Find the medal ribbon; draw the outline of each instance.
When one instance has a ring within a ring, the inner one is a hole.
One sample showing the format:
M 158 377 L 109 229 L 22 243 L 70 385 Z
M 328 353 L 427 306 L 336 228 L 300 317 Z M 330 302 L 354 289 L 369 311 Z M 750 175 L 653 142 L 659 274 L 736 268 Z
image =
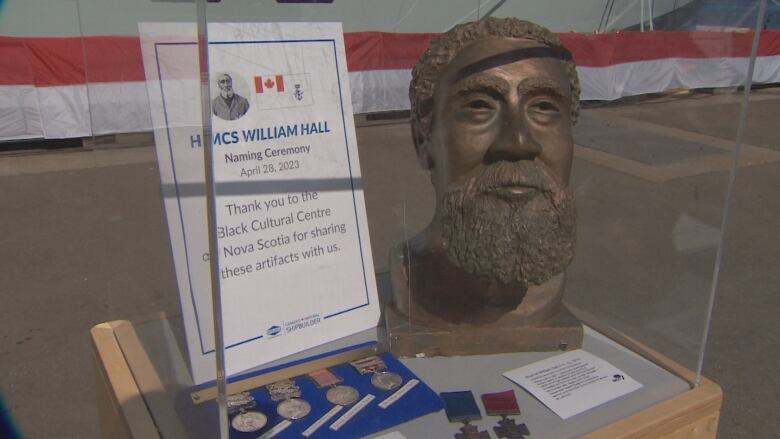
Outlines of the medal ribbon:
M 314 381 L 320 389 L 321 388 L 328 387 L 342 382 L 342 379 L 329 370 L 327 369 L 320 370 L 309 373 L 309 375 Z
M 386 364 L 380 357 L 376 356 L 371 356 L 356 361 L 350 362 L 353 367 L 358 370 L 361 375 L 378 372 L 386 369 Z
M 470 391 L 461 391 L 457 392 L 444 392 L 440 394 L 445 404 L 445 412 L 447 417 L 450 422 L 467 422 L 481 419 L 481 413 L 472 392 Z
M 487 414 L 489 416 L 519 415 L 521 412 L 513 390 L 509 390 L 503 392 L 491 393 L 480 395 Z

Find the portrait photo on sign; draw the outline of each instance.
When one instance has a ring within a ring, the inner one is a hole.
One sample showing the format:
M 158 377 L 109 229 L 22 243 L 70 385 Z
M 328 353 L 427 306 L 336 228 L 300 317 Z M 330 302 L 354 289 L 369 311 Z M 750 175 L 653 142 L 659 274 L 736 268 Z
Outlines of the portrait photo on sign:
M 224 120 L 237 120 L 244 116 L 248 111 L 250 107 L 249 101 L 247 97 L 250 93 L 248 85 L 244 79 L 233 72 L 221 71 L 211 75 L 214 84 L 210 87 L 212 100 L 211 102 L 212 114 L 217 117 Z

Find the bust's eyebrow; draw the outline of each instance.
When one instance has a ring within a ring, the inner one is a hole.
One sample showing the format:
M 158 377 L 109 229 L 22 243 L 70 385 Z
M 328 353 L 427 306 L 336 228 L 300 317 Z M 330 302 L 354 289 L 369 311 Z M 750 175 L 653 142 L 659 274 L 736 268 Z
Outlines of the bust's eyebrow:
M 567 95 L 558 83 L 550 78 L 544 77 L 529 77 L 524 79 L 518 84 L 517 89 L 518 95 L 523 96 L 530 93 L 537 93 L 542 92 L 550 94 L 562 99 L 566 98 Z
M 487 94 L 495 98 L 500 99 L 509 93 L 510 87 L 508 83 L 504 79 L 496 77 L 495 76 L 472 76 L 457 83 L 450 95 L 463 95 L 475 92 L 479 92 Z

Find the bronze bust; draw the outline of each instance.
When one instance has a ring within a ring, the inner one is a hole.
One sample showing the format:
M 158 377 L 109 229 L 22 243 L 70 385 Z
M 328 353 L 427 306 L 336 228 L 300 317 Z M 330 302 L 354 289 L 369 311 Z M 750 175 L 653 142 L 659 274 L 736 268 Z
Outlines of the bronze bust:
M 531 328 L 543 326 L 575 328 L 573 340 L 559 342 L 577 345 L 576 337 L 581 337 L 581 326 L 572 318 L 561 324 L 564 273 L 573 256 L 575 244 L 575 205 L 569 182 L 573 151 L 572 126 L 579 112 L 579 83 L 571 54 L 547 28 L 513 18 L 488 18 L 457 26 L 433 42 L 414 67 L 410 89 L 413 140 L 419 162 L 430 174 L 436 197 L 435 216 L 424 231 L 393 249 L 390 262 L 394 301 L 388 306 L 388 327 L 392 335 L 400 321 L 426 332 L 467 330 L 473 332 L 474 328 Z M 559 344 L 553 340 L 550 349 L 554 349 Z

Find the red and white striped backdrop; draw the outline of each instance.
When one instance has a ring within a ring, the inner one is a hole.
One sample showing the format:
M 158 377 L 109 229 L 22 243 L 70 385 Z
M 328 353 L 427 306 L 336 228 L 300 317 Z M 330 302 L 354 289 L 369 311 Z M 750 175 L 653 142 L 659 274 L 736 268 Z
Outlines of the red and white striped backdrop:
M 0 37 L 0 140 L 28 138 L 61 138 L 152 130 L 139 38 L 128 36 L 96 36 L 92 37 Z M 692 32 L 622 32 L 606 34 L 560 34 L 562 41 L 574 54 L 581 80 L 583 100 L 613 100 L 624 96 L 663 91 L 674 88 L 724 87 L 738 85 L 744 82 L 752 38 L 752 33 Z M 409 109 L 407 94 L 411 68 L 436 34 L 402 34 L 373 32 L 345 33 L 350 84 L 354 111 L 363 112 Z M 754 78 L 757 83 L 780 82 L 780 31 L 763 31 Z

